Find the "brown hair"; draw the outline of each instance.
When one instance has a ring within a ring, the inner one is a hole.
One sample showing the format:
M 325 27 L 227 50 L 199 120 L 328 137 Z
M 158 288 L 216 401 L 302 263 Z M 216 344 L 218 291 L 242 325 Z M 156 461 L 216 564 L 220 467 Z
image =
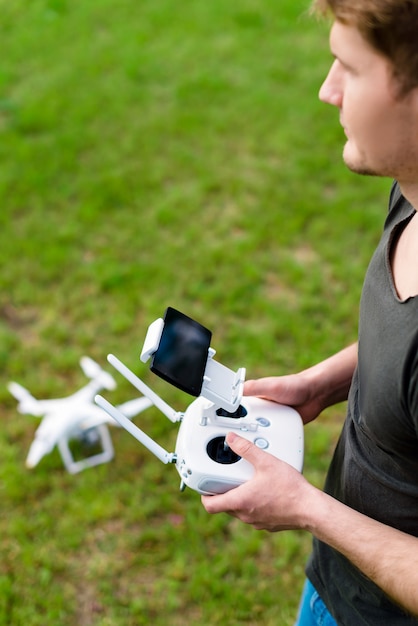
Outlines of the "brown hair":
M 399 86 L 400 92 L 403 96 L 418 85 L 418 0 L 313 0 L 312 7 L 313 12 L 325 15 L 330 13 L 338 21 L 355 26 L 372 47 L 389 59 L 393 67 L 394 76 Z

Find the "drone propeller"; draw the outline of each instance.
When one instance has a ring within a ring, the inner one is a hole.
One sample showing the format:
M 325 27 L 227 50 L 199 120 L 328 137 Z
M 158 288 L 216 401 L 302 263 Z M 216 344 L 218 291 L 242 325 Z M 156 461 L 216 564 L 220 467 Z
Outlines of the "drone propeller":
M 26 414 L 37 415 L 41 415 L 42 413 L 39 408 L 39 403 L 37 399 L 26 389 L 17 382 L 11 381 L 13 382 L 8 383 L 7 387 L 9 391 L 15 398 L 19 402 L 18 407 L 19 412 Z
M 84 373 L 88 378 L 97 380 L 101 385 L 104 388 L 108 390 L 114 390 L 116 387 L 116 383 L 113 377 L 107 372 L 101 368 L 101 366 L 89 357 L 83 356 L 80 360 L 80 365 Z

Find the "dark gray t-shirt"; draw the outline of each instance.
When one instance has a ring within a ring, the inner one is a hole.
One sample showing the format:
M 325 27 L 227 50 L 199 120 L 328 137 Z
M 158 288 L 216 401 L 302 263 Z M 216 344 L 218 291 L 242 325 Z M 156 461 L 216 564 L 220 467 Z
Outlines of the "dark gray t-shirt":
M 347 418 L 327 476 L 325 491 L 357 511 L 407 533 L 418 536 L 418 297 L 401 301 L 397 295 L 390 266 L 390 252 L 393 242 L 415 213 L 414 209 L 403 197 L 396 183 L 391 192 L 390 209 L 382 237 L 369 266 L 364 283 L 360 309 L 358 366 L 354 375 L 348 401 Z M 407 615 L 389 600 L 381 590 L 340 554 L 321 542 L 314 540 L 313 554 L 307 568 L 307 575 L 340 626 L 418 626 L 418 619 Z

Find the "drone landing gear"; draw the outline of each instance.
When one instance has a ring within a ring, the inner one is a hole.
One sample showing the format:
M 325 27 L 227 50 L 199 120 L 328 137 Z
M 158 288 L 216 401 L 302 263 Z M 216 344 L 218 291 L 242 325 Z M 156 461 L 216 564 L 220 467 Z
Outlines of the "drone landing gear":
M 60 453 L 64 464 L 68 472 L 72 474 L 78 473 L 85 469 L 101 464 L 106 463 L 113 459 L 114 455 L 114 450 L 111 438 L 107 427 L 104 423 L 90 429 L 82 433 L 77 439 L 85 450 L 89 447 L 99 448 L 99 452 L 78 460 L 74 459 L 74 454 L 70 446 L 70 442 L 75 438 L 61 438 L 57 444 Z

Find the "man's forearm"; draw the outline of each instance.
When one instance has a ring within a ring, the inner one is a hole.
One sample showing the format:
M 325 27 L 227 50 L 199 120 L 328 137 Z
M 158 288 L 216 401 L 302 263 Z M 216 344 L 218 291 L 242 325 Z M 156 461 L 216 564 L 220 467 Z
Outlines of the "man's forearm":
M 418 615 L 418 539 L 367 517 L 341 503 L 325 493 L 315 490 L 303 505 L 308 518 L 304 527 L 320 540 L 326 543 L 341 553 L 397 603 L 414 615 Z
M 406 610 L 418 616 L 418 539 L 359 513 L 312 485 L 293 467 L 256 447 L 253 443 L 231 431 L 227 437 L 228 444 L 235 453 L 253 465 L 255 471 L 253 478 L 242 485 L 226 493 L 215 496 L 202 496 L 202 501 L 209 514 L 225 512 L 258 529 L 273 532 L 293 529 L 307 531 L 342 554 L 389 596 Z
M 304 371 L 303 374 L 311 380 L 311 386 L 315 391 L 316 395 L 323 409 L 346 400 L 354 371 L 357 365 L 358 355 L 358 344 L 354 343 L 341 351 L 318 364 Z

